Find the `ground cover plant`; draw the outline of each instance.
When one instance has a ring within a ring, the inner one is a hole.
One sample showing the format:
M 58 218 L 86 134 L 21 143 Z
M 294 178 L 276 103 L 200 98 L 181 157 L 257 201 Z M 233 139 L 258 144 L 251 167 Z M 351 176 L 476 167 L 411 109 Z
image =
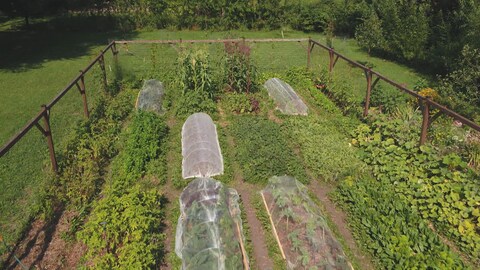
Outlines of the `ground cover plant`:
M 336 193 L 339 201 L 348 212 L 350 216 L 349 223 L 362 246 L 371 252 L 378 268 L 385 269 L 395 269 L 400 266 L 409 269 L 419 268 L 423 269 L 431 267 L 439 269 L 467 269 L 457 254 L 452 252 L 429 227 L 427 223 L 419 216 L 417 212 L 411 209 L 403 197 L 391 196 L 396 193 L 390 183 L 366 177 L 350 178 L 342 181 Z
M 302 182 L 309 183 L 301 164 L 283 136 L 279 125 L 272 121 L 261 117 L 243 116 L 237 116 L 232 119 L 232 125 L 228 127 L 235 140 L 237 146 L 236 153 L 236 159 L 240 164 L 244 172 L 244 180 L 251 183 L 266 183 L 269 177 L 273 175 L 294 175 Z
M 467 167 L 467 162 L 455 153 L 442 153 L 435 146 L 425 145 L 417 149 L 417 142 L 416 133 L 412 128 L 415 118 L 408 121 L 397 119 L 390 120 L 386 117 L 379 117 L 370 126 L 362 125 L 356 129 L 354 142 L 362 151 L 362 159 L 372 168 L 373 174 L 379 181 L 389 183 L 394 192 L 406 200 L 412 208 L 418 211 L 418 215 L 433 223 L 438 230 L 455 241 L 460 248 L 469 255 L 474 262 L 479 263 L 480 245 L 480 238 L 478 231 L 480 212 L 478 203 L 480 199 L 478 192 L 477 174 Z

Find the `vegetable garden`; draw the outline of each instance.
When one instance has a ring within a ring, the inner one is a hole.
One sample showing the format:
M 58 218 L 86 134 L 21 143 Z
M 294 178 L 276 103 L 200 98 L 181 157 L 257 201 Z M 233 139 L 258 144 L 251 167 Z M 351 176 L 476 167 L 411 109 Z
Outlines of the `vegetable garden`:
M 480 137 L 467 127 L 454 126 L 450 118 L 441 116 L 431 124 L 428 143 L 419 147 L 418 139 L 422 122 L 421 105 L 402 94 L 389 94 L 390 87 L 378 83 L 368 118 L 361 117 L 363 104 L 356 89 L 365 79 L 350 67 L 337 65 L 338 72 L 330 73 L 326 69 L 330 54 L 318 50 L 311 52 L 310 69 L 304 68 L 310 43 L 300 42 L 258 43 L 236 40 L 201 44 L 193 42 L 129 44 L 117 45 L 118 54 L 108 71 L 109 84 L 95 99 L 88 119 L 79 121 L 59 157 L 59 173 L 53 176 L 39 213 L 48 221 L 60 211 L 71 214 L 61 238 L 67 245 L 61 256 L 80 253 L 77 259 L 62 262 L 61 268 L 78 267 L 84 269 L 258 269 L 266 266 L 275 269 L 462 269 L 480 268 L 480 205 L 479 160 L 474 149 Z M 22 247 L 3 240 L 3 266 L 9 268 L 32 266 L 39 261 L 16 255 L 23 252 Z M 337 220 L 319 199 L 330 200 L 348 215 L 346 221 Z M 326 198 L 314 192 L 313 186 L 332 190 Z M 269 45 L 269 62 L 255 51 Z M 275 57 L 286 57 L 292 66 L 275 65 Z M 337 229 L 345 221 L 354 239 Z M 250 211 L 261 225 L 252 229 Z M 267 249 L 268 258 L 258 257 L 259 249 Z

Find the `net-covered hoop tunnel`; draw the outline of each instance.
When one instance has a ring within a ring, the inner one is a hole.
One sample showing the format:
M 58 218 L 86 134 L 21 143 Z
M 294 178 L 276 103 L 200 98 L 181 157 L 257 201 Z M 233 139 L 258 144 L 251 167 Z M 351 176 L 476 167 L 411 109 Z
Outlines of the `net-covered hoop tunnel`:
M 308 108 L 302 100 L 293 89 L 290 85 L 283 81 L 277 78 L 271 78 L 265 82 L 264 86 L 267 90 L 270 96 L 274 99 L 278 109 L 284 114 L 293 115 L 308 115 Z
M 182 163 L 182 177 L 185 179 L 196 177 L 209 177 L 223 174 L 224 169 L 223 162 L 223 158 L 221 152 L 217 134 L 216 127 L 209 115 L 204 113 L 195 113 L 188 117 L 183 126 L 182 131 L 182 154 L 183 158 Z
M 176 245 L 175 249 L 176 253 L 182 260 L 182 269 L 229 270 L 237 270 L 248 269 L 248 260 L 243 243 L 244 241 L 240 213 L 238 193 L 233 189 L 226 188 L 223 184 L 213 179 L 207 178 L 197 178 L 190 183 L 183 191 L 180 198 L 180 215 L 177 226 L 176 237 Z
M 158 114 L 162 114 L 164 110 L 163 109 L 162 104 L 165 91 L 163 83 L 154 79 L 145 81 L 143 86 L 137 97 L 136 106 L 137 110 L 151 111 Z

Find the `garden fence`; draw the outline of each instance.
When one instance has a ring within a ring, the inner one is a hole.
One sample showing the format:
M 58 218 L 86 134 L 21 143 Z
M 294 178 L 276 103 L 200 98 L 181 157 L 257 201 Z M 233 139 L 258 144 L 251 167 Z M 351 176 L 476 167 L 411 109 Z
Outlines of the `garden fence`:
M 417 93 L 382 75 L 378 72 L 347 57 L 339 53 L 332 48 L 326 46 L 310 38 L 284 39 L 243 39 L 188 40 L 130 40 L 112 41 L 79 73 L 49 104 L 41 105 L 41 109 L 39 113 L 28 122 L 22 129 L 0 148 L 0 157 L 4 156 L 8 151 L 28 133 L 34 126 L 38 128 L 45 137 L 48 145 L 51 163 L 53 171 L 57 172 L 58 168 L 53 139 L 50 124 L 50 110 L 69 91 L 76 86 L 82 96 L 84 116 L 89 118 L 89 112 L 84 78 L 94 65 L 99 64 L 102 71 L 104 88 L 107 86 L 107 77 L 105 67 L 104 55 L 110 50 L 115 58 L 118 53 L 116 46 L 118 44 L 177 44 L 214 43 L 245 42 L 249 43 L 262 42 L 308 42 L 307 53 L 307 67 L 311 66 L 311 53 L 315 46 L 327 51 L 329 56 L 329 73 L 333 72 L 334 67 L 339 59 L 344 60 L 353 66 L 363 70 L 366 78 L 366 93 L 364 101 L 363 117 L 367 117 L 369 109 L 371 93 L 377 83 L 382 80 L 400 90 L 417 99 L 421 105 L 423 118 L 421 129 L 420 141 L 420 145 L 424 144 L 427 138 L 427 131 L 432 122 L 443 113 L 468 126 L 477 131 L 480 131 L 480 126 L 474 122 L 438 103 L 427 97 L 422 96 Z M 435 108 L 439 110 L 435 115 L 431 115 L 431 108 Z

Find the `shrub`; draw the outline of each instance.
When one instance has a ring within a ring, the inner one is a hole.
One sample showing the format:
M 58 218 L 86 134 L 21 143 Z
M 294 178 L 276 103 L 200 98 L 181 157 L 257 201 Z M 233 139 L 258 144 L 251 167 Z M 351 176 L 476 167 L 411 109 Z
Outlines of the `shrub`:
M 384 87 L 380 84 L 377 84 L 373 90 L 372 88 L 370 104 L 375 107 L 379 107 L 382 112 L 390 113 L 394 111 L 398 107 L 405 105 L 408 98 L 399 90 L 390 86 Z

